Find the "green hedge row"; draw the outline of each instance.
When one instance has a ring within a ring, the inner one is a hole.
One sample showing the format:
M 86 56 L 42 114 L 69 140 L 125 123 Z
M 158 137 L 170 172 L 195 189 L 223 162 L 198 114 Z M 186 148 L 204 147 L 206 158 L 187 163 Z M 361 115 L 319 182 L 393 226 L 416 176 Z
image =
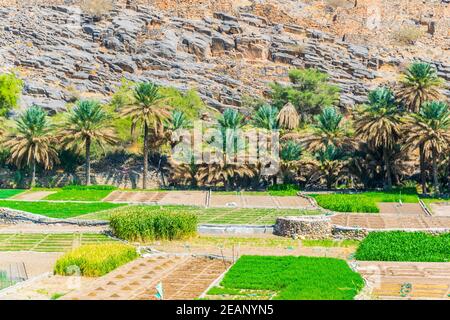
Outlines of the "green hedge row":
M 155 210 L 151 208 L 142 206 L 120 208 L 114 213 L 113 213 L 110 220 L 110 226 L 115 236 L 130 241 L 141 241 L 143 242 L 155 240 L 176 240 L 190 237 L 196 234 L 197 229 L 198 219 L 194 213 L 179 211 L 175 212 L 161 208 L 161 210 Z

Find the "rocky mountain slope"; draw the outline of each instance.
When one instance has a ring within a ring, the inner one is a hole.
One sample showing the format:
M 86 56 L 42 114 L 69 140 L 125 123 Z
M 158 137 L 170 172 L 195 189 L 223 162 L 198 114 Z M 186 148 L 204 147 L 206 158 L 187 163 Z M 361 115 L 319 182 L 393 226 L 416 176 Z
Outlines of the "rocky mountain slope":
M 381 84 L 396 82 L 399 72 L 414 58 L 432 62 L 446 82 L 443 92 L 450 99 L 450 4 L 445 0 L 426 1 L 412 0 L 381 1 L 359 0 L 310 1 L 271 0 L 237 1 L 229 0 L 207 1 L 142 0 L 138 1 L 116 1 L 114 9 L 106 14 L 102 20 L 94 21 L 80 10 L 76 1 L 34 1 L 18 3 L 0 0 L 0 67 L 3 71 L 13 69 L 24 79 L 26 84 L 21 104 L 25 106 L 35 102 L 53 111 L 64 110 L 65 103 L 81 96 L 107 98 L 123 78 L 135 81 L 149 80 L 183 89 L 196 88 L 208 104 L 221 109 L 228 106 L 240 107 L 243 95 L 264 95 L 268 83 L 274 81 L 287 81 L 287 71 L 292 68 L 314 67 L 328 73 L 333 81 L 342 88 L 341 106 L 364 102 L 368 89 Z M 414 45 L 400 45 L 392 35 L 405 26 L 413 26 L 424 33 Z

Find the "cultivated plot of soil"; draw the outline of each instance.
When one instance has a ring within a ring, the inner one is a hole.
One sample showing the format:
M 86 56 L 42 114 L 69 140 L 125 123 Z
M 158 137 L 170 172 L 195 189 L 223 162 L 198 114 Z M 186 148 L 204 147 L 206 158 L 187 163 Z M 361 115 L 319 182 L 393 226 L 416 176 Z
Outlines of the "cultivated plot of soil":
M 92 233 L 69 233 L 65 234 L 47 233 L 12 233 L 8 234 L 0 234 L 0 251 L 23 251 L 46 252 L 64 252 L 77 247 L 81 245 L 106 243 L 115 241 L 117 241 L 105 235 Z
M 181 191 L 159 192 L 119 191 L 114 191 L 102 201 L 110 202 L 141 203 L 143 204 L 148 203 L 164 205 L 178 205 L 201 206 L 205 206 L 206 202 L 206 192 L 196 191 Z
M 36 276 L 40 274 L 52 271 L 55 263 L 57 259 L 62 253 L 54 253 L 32 252 L 0 252 L 0 270 L 8 271 L 9 268 L 17 264 L 24 264 L 25 268 L 26 274 L 29 278 Z
M 425 213 L 419 203 L 405 203 L 401 204 L 394 202 L 385 202 L 381 203 L 377 203 L 378 206 L 380 210 L 380 214 L 402 214 L 421 215 Z
M 78 300 L 94 300 L 98 299 L 105 300 L 155 300 L 156 286 L 160 283 L 162 284 L 164 293 L 164 299 L 168 300 L 187 299 L 194 299 L 199 297 L 210 285 L 215 280 L 228 268 L 229 263 L 220 259 L 213 259 L 205 257 L 183 256 L 172 256 L 164 255 L 145 258 L 141 258 L 121 267 L 105 276 L 98 279 L 92 283 L 78 291 L 71 292 L 63 297 L 63 299 Z
M 332 223 L 337 225 L 349 227 L 356 227 L 376 229 L 389 229 L 394 228 L 417 229 L 440 228 L 450 228 L 450 217 L 441 217 L 407 214 L 382 214 L 378 215 L 374 214 L 339 214 L 331 217 Z
M 450 203 L 448 202 L 444 202 L 442 203 L 433 203 L 430 205 L 432 211 L 435 216 L 439 216 L 450 217 Z
M 22 193 L 15 196 L 9 199 L 28 201 L 34 201 L 41 200 L 52 194 L 57 193 L 54 191 L 30 191 L 28 192 Z
M 263 208 L 286 209 L 315 209 L 310 202 L 306 199 L 301 197 L 293 196 L 288 196 L 284 197 L 278 196 L 257 196 L 235 195 L 214 195 L 214 192 L 211 197 L 210 203 L 210 207 L 226 207 L 249 208 Z
M 450 263 L 444 263 L 391 262 L 358 262 L 357 269 L 368 282 L 371 289 L 370 298 L 376 299 L 450 299 Z

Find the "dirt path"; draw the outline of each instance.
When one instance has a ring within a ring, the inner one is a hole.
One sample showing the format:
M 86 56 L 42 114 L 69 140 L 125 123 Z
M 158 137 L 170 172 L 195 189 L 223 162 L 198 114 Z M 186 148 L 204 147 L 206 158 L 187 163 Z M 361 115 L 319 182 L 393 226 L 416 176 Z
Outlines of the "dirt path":
M 56 193 L 56 191 L 29 191 L 17 195 L 9 199 L 13 200 L 32 201 L 41 200 L 52 194 Z
M 189 299 L 193 299 L 197 298 L 209 287 L 211 283 L 223 273 L 230 264 L 221 260 L 202 257 L 186 256 L 163 255 L 144 258 L 141 258 L 118 269 L 100 278 L 79 290 L 66 295 L 61 299 L 71 300 L 155 300 L 156 286 L 161 282 L 164 290 L 164 299 L 168 300 Z
M 431 263 L 409 262 L 358 262 L 357 270 L 369 283 L 369 298 L 374 299 L 443 299 L 450 300 L 450 263 Z
M 448 202 L 445 202 L 441 203 L 432 203 L 430 206 L 433 213 L 436 216 L 450 217 L 450 203 Z
M 40 274 L 52 271 L 55 263 L 57 259 L 62 253 L 52 253 L 30 252 L 0 252 L 0 270 L 7 270 L 11 264 L 25 264 L 26 272 L 29 278 L 31 278 Z

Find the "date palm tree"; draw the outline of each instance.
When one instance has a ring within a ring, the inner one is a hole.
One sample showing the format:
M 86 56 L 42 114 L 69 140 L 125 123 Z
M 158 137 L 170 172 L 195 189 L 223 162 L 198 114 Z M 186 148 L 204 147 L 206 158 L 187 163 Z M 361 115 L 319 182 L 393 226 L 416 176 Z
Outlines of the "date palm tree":
M 331 144 L 325 146 L 321 149 L 316 152 L 315 157 L 318 162 L 318 171 L 325 177 L 327 189 L 330 190 L 333 184 L 338 178 L 345 164 L 347 157 L 346 153 L 341 149 Z
M 85 169 L 85 181 L 86 185 L 91 185 L 91 146 L 96 143 L 103 149 L 106 144 L 112 145 L 117 142 L 116 136 L 109 123 L 110 117 L 103 109 L 99 102 L 92 100 L 80 100 L 73 109 L 68 112 L 64 124 L 60 133 L 60 138 L 63 146 L 68 149 L 79 151 L 84 148 L 86 160 Z
M 450 110 L 448 105 L 443 102 L 434 101 L 424 103 L 422 107 L 418 113 L 411 114 L 407 122 L 408 135 L 405 141 L 405 145 L 414 148 L 418 148 L 419 146 L 423 146 L 425 158 L 432 159 L 433 182 L 434 191 L 439 194 L 438 167 L 438 162 L 441 156 L 447 151 L 450 144 Z
M 33 105 L 24 112 L 16 121 L 16 126 L 17 132 L 9 135 L 4 145 L 12 151 L 8 161 L 14 164 L 19 168 L 26 166 L 31 167 L 32 173 L 30 187 L 36 186 L 36 165 L 43 165 L 46 170 L 51 169 L 53 165 L 59 162 L 57 153 L 55 146 L 57 145 L 55 136 L 53 134 L 53 128 L 48 119 L 46 112 L 39 106 Z
M 415 61 L 408 68 L 400 81 L 400 85 L 397 90 L 396 95 L 401 103 L 405 106 L 408 111 L 413 112 L 418 112 L 421 107 L 426 101 L 439 100 L 441 95 L 438 89 L 443 82 L 437 75 L 436 69 L 428 63 Z
M 278 109 L 269 105 L 265 104 L 261 106 L 260 106 L 256 112 L 253 117 L 253 122 L 256 127 L 264 129 L 269 131 L 278 129 Z
M 325 107 L 320 114 L 315 117 L 316 122 L 313 126 L 314 131 L 303 140 L 305 147 L 312 152 L 316 152 L 325 148 L 329 145 L 344 149 L 348 147 L 351 143 L 348 133 L 345 129 L 343 122 L 343 115 L 334 107 Z
M 356 118 L 355 124 L 356 128 L 355 132 L 357 137 L 368 144 L 372 149 L 382 148 L 383 152 L 383 158 L 385 169 L 385 188 L 392 188 L 392 180 L 390 162 L 390 153 L 394 146 L 400 138 L 401 119 L 399 109 L 392 91 L 384 87 L 380 87 L 370 92 L 368 96 L 368 104 L 362 108 Z
M 133 103 L 124 107 L 121 111 L 121 115 L 125 117 L 130 117 L 132 122 L 131 129 L 132 136 L 134 135 L 137 128 L 142 126 L 143 132 L 143 156 L 144 160 L 143 175 L 143 188 L 147 189 L 148 160 L 149 148 L 149 132 L 152 127 L 155 135 L 158 135 L 164 124 L 164 120 L 170 116 L 169 110 L 170 108 L 166 105 L 167 100 L 164 96 L 160 94 L 159 86 L 150 82 L 145 82 L 137 85 L 134 90 L 134 99 Z
M 437 76 L 436 69 L 428 63 L 422 62 L 413 62 L 406 71 L 401 80 L 400 85 L 396 93 L 398 99 L 406 108 L 409 112 L 418 112 L 425 101 L 437 100 L 440 96 L 439 87 L 442 83 L 442 79 Z M 418 147 L 419 151 L 420 177 L 423 193 L 427 193 L 426 180 L 424 146 L 420 143 Z

